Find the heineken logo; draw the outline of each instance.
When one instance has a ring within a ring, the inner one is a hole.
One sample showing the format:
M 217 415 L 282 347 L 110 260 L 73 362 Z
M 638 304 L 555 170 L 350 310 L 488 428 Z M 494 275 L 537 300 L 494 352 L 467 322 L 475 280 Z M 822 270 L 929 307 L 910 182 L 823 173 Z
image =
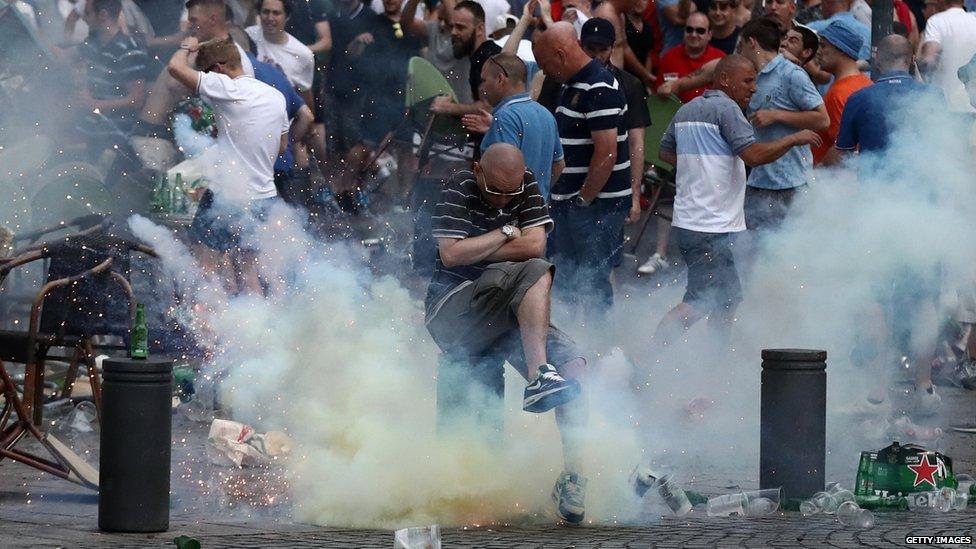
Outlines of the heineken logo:
M 935 473 L 941 469 L 941 465 L 937 458 L 935 463 L 931 463 L 929 455 L 924 455 L 916 465 L 908 465 L 908 467 L 915 475 L 914 483 L 913 487 L 917 487 L 924 482 L 930 483 L 933 488 L 936 488 Z

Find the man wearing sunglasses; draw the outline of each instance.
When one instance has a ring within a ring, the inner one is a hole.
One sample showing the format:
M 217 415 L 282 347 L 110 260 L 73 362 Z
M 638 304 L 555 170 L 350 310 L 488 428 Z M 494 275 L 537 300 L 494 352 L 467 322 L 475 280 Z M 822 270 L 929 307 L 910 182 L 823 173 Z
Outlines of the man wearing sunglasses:
M 526 170 L 521 151 L 509 143 L 497 143 L 487 148 L 471 170 L 458 171 L 444 189 L 431 221 L 438 248 L 435 271 L 429 287 L 426 302 L 426 326 L 445 357 L 438 375 L 446 379 L 463 379 L 462 386 L 450 387 L 452 394 L 438 396 L 438 400 L 464 397 L 485 380 L 483 368 L 470 370 L 471 357 L 488 357 L 496 362 L 487 377 L 499 376 L 506 360 L 530 382 L 524 390 L 523 410 L 539 414 L 555 408 L 563 443 L 565 468 L 552 493 L 562 519 L 576 524 L 583 519 L 583 492 L 586 480 L 579 475 L 581 464 L 580 427 L 585 414 L 578 380 L 586 363 L 570 338 L 550 324 L 550 293 L 554 268 L 545 258 L 546 236 L 553 223 L 534 176 Z M 458 376 L 456 368 L 470 368 Z
M 684 77 L 697 71 L 710 61 L 724 57 L 726 53 L 709 44 L 712 37 L 709 18 L 701 12 L 695 12 L 688 17 L 684 32 L 683 43 L 662 55 L 659 65 L 659 73 L 665 82 Z M 686 103 L 703 94 L 706 88 L 702 87 L 682 91 L 677 95 L 681 101 Z

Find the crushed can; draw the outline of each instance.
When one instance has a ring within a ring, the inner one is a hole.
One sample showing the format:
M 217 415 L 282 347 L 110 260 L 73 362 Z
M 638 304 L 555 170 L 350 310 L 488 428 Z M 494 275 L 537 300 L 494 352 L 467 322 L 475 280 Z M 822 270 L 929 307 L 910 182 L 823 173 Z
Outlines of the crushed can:
M 877 451 L 866 451 L 861 453 L 858 468 L 855 487 L 855 498 L 860 507 L 870 509 L 886 508 L 903 510 L 920 506 L 916 498 L 927 498 L 929 493 L 944 488 L 956 489 L 958 485 L 952 470 L 952 459 L 938 452 L 930 451 L 915 444 L 900 445 L 896 440 L 889 446 Z

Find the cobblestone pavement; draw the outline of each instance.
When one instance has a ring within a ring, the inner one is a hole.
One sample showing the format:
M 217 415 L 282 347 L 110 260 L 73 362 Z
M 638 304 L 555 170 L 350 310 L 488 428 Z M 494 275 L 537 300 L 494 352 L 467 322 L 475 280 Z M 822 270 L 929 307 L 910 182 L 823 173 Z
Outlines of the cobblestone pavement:
M 172 538 L 183 534 L 199 539 L 204 548 L 293 547 L 391 547 L 393 535 L 391 530 L 359 530 L 318 526 L 292 522 L 287 492 L 274 484 L 276 476 L 255 477 L 253 472 L 213 467 L 206 461 L 203 450 L 207 426 L 175 414 L 170 532 L 150 535 L 109 534 L 97 532 L 97 494 L 9 460 L 0 461 L 0 549 L 36 547 L 173 547 Z M 829 516 L 804 517 L 790 511 L 761 519 L 744 517 L 709 518 L 699 508 L 683 519 L 646 513 L 637 525 L 605 525 L 574 528 L 535 523 L 490 527 L 448 528 L 441 531 L 444 547 L 525 548 L 724 547 L 905 547 L 905 536 L 976 536 L 976 509 L 952 513 L 878 512 L 875 527 L 867 530 L 848 529 Z M 695 457 L 699 463 L 681 483 L 688 488 L 707 495 L 757 488 L 757 472 L 751 458 L 742 464 Z M 930 446 L 953 458 L 955 473 L 976 473 L 976 436 L 949 432 Z M 971 418 L 976 409 L 974 392 L 944 388 L 945 408 L 955 413 L 938 421 L 944 425 Z M 258 504 L 249 496 L 228 497 L 227 487 L 235 482 L 258 485 L 257 494 L 285 494 L 271 506 Z M 827 478 L 851 485 L 856 461 L 828 456 Z M 70 443 L 91 462 L 96 463 L 97 434 L 78 436 Z M 23 440 L 25 449 L 31 449 L 30 440 Z

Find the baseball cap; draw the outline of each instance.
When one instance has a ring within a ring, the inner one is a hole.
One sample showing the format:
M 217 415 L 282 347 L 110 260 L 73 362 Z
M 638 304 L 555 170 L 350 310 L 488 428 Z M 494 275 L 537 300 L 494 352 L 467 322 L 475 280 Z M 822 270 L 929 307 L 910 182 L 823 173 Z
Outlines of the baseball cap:
M 594 17 L 587 20 L 583 25 L 580 31 L 580 41 L 585 44 L 597 44 L 607 46 L 612 46 L 615 41 L 615 31 L 611 22 L 603 18 L 598 17 Z
M 851 24 L 843 20 L 838 20 L 831 23 L 818 34 L 823 38 L 850 58 L 857 60 L 864 41 Z
M 503 29 L 507 27 L 509 22 L 511 22 L 516 25 L 518 24 L 519 18 L 512 14 L 508 13 L 499 15 L 496 19 L 495 26 L 495 30 Z

